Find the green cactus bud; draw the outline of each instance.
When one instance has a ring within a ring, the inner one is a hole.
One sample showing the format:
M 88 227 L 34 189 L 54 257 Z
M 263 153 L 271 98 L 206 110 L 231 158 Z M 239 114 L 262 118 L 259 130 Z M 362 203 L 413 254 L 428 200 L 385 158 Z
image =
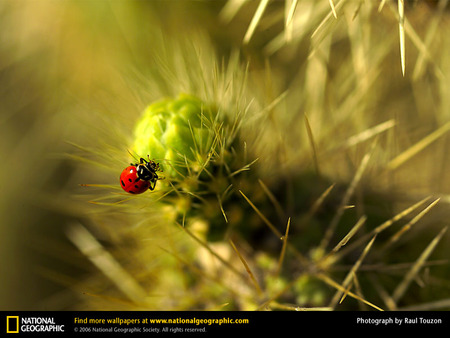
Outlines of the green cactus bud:
M 296 295 L 296 303 L 302 306 L 306 305 L 311 306 L 323 306 L 324 303 L 327 297 L 326 291 L 321 283 L 315 279 L 308 275 L 302 275 L 294 284 L 294 291 Z
M 141 119 L 137 122 L 134 133 L 135 137 L 134 150 L 139 156 L 149 155 L 151 159 L 161 162 L 166 176 L 175 178 L 186 174 L 188 166 L 195 171 L 201 168 L 202 161 L 205 161 L 210 149 L 214 135 L 212 124 L 216 114 L 203 102 L 198 98 L 182 93 L 177 99 L 165 99 L 152 104 L 146 108 Z

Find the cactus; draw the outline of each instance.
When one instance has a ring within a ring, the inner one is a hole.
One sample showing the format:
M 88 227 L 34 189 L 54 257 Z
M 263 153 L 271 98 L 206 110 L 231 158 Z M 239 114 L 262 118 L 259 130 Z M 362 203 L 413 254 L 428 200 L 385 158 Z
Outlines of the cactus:
M 381 113 L 385 109 L 380 103 L 383 90 L 373 69 L 389 72 L 382 61 L 392 43 L 380 36 L 364 42 L 360 25 L 373 19 L 373 5 L 348 3 L 330 11 L 329 2 L 298 1 L 304 13 L 322 13 L 308 21 L 296 20 L 301 29 L 293 30 L 293 21 L 287 20 L 283 31 L 264 48 L 274 57 L 266 62 L 263 76 L 257 71 L 252 73 L 239 56 L 229 58 L 228 69 L 211 49 L 211 44 L 201 42 L 191 49 L 180 40 L 174 48 L 173 59 L 165 60 L 152 79 L 166 89 L 154 100 L 146 100 L 147 107 L 136 120 L 132 139 L 129 143 L 130 153 L 138 157 L 147 157 L 161 164 L 165 180 L 158 181 L 156 191 L 134 196 L 117 192 L 117 186 L 107 186 L 113 193 L 108 196 L 107 210 L 115 210 L 118 235 L 110 235 L 119 260 L 129 276 L 123 280 L 123 272 L 107 276 L 120 288 L 133 284 L 132 290 L 121 290 L 131 300 L 131 306 L 150 309 L 335 309 L 339 308 L 396 309 L 415 299 L 407 290 L 430 255 L 443 238 L 446 228 L 440 228 L 423 242 L 419 240 L 407 250 L 411 260 L 401 266 L 403 274 L 391 280 L 386 271 L 404 261 L 404 251 L 396 249 L 410 229 L 432 215 L 439 199 L 413 198 L 403 201 L 395 193 L 402 190 L 388 184 L 398 168 L 449 130 L 447 124 L 403 152 L 393 155 L 392 133 L 399 121 L 388 114 L 367 114 L 375 106 Z M 280 39 L 292 35 L 287 47 L 297 47 L 305 30 L 310 31 L 309 52 L 299 48 L 306 69 L 286 70 L 283 63 L 296 64 L 297 59 L 287 52 L 279 59 Z M 341 53 L 339 63 L 329 59 L 333 51 L 334 28 L 349 40 L 354 54 Z M 250 50 L 257 31 L 249 31 L 245 43 Z M 83 242 L 75 229 L 74 241 L 82 250 Z M 168 74 L 177 74 L 180 82 L 174 82 Z M 392 303 L 386 295 L 385 288 L 394 296 Z M 368 43 L 373 43 L 373 54 L 366 50 Z M 279 76 L 280 81 L 271 80 L 272 72 Z M 333 22 L 330 12 L 342 19 Z M 122 169 L 118 162 L 113 163 L 118 173 Z M 102 299 L 97 309 L 109 303 Z M 107 200 L 104 195 L 94 202 Z M 161 296 L 154 300 L 152 291 Z
M 162 100 L 152 104 L 146 108 L 141 119 L 137 122 L 134 133 L 134 149 L 137 154 L 146 154 L 155 159 L 167 163 L 164 171 L 171 179 L 188 175 L 187 169 L 193 169 L 196 175 L 208 160 L 208 154 L 212 151 L 211 147 L 215 136 L 213 132 L 216 114 L 198 99 L 190 95 L 182 94 L 178 98 Z

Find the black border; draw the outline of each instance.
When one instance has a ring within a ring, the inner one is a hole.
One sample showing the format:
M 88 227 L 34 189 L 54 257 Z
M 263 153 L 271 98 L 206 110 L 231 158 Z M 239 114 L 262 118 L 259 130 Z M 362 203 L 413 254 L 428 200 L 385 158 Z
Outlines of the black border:
M 7 316 L 19 316 L 19 322 L 21 317 L 53 317 L 56 325 L 64 325 L 64 332 L 47 332 L 43 333 L 27 332 L 11 333 L 11 337 L 22 336 L 34 337 L 39 336 L 75 336 L 79 337 L 96 335 L 95 328 L 113 328 L 113 332 L 103 332 L 103 336 L 118 335 L 127 336 L 123 328 L 134 328 L 134 333 L 128 332 L 133 336 L 150 335 L 154 336 L 177 335 L 189 335 L 204 336 L 233 333 L 270 336 L 288 333 L 297 335 L 316 334 L 330 335 L 330 329 L 335 333 L 360 332 L 394 331 L 399 332 L 425 332 L 429 334 L 433 332 L 445 332 L 450 329 L 450 312 L 401 312 L 311 312 L 307 311 L 289 312 L 249 312 L 245 311 L 237 312 L 219 311 L 215 312 L 191 311 L 50 311 L 0 311 L 0 336 L 6 333 L 6 322 Z M 75 317 L 82 318 L 115 319 L 139 319 L 139 324 L 103 324 L 75 323 Z M 142 324 L 144 318 L 155 319 L 169 319 L 179 323 L 167 324 Z M 248 319 L 248 323 L 235 324 L 227 323 L 227 319 L 235 321 Z M 433 324 L 420 323 L 420 318 L 438 322 Z M 197 320 L 197 324 L 183 323 L 178 320 L 185 321 Z M 189 328 L 200 329 L 200 332 L 186 332 Z M 223 319 L 221 325 L 211 321 Z M 161 328 L 168 328 L 168 332 L 163 332 Z M 405 318 L 409 319 L 411 323 L 405 323 Z M 155 332 L 157 328 L 161 329 L 159 333 Z

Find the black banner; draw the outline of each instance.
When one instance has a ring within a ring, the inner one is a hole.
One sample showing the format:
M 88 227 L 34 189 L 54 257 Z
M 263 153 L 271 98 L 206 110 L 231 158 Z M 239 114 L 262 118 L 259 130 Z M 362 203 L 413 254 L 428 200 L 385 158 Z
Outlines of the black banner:
M 189 335 L 195 334 L 204 336 L 222 334 L 263 334 L 268 337 L 282 333 L 290 332 L 298 334 L 315 332 L 314 334 L 329 334 L 329 330 L 345 332 L 387 330 L 391 331 L 432 332 L 447 332 L 442 330 L 450 329 L 450 312 L 287 312 L 178 312 L 143 311 L 139 312 L 67 311 L 56 312 L 48 311 L 1 311 L 0 316 L 0 335 L 7 334 L 12 334 L 31 337 L 44 336 L 62 337 L 67 336 L 90 336 L 94 334 L 113 335 Z

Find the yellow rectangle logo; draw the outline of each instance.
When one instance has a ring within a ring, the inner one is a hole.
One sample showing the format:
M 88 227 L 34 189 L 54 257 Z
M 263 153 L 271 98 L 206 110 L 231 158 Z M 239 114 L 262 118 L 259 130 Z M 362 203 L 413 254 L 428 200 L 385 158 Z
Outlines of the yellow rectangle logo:
M 6 318 L 7 322 L 6 329 L 6 333 L 19 333 L 19 316 L 7 316 Z

